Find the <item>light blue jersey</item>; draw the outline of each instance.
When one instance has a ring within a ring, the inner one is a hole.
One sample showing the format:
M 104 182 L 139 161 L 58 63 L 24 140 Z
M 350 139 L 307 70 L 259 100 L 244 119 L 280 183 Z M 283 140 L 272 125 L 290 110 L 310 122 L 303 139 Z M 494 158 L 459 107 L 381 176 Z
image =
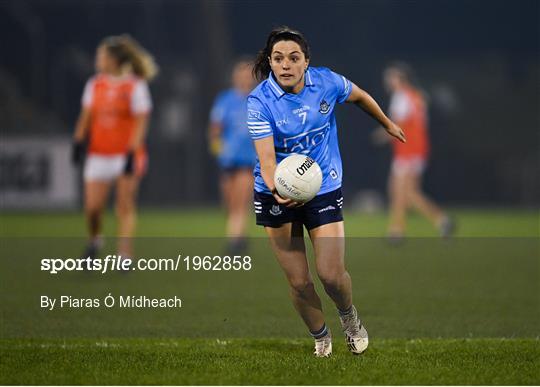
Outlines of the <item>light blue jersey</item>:
M 210 118 L 211 122 L 220 124 L 222 127 L 221 137 L 222 143 L 222 150 L 218 158 L 218 162 L 222 168 L 249 167 L 253 167 L 256 162 L 256 153 L 252 142 L 246 129 L 247 103 L 247 97 L 234 89 L 229 89 L 218 95 L 211 111 Z
M 299 94 L 285 93 L 272 75 L 252 91 L 248 98 L 248 114 L 247 125 L 252 139 L 257 140 L 273 135 L 274 144 L 278 163 L 292 153 L 306 154 L 318 162 L 324 175 L 319 195 L 333 191 L 341 187 L 342 179 L 342 165 L 338 143 L 337 128 L 334 112 L 336 103 L 344 103 L 352 91 L 352 85 L 350 81 L 326 68 L 322 67 L 309 67 L 305 74 L 305 86 Z M 254 168 L 255 184 L 255 191 L 264 193 L 270 193 L 261 175 L 259 161 Z

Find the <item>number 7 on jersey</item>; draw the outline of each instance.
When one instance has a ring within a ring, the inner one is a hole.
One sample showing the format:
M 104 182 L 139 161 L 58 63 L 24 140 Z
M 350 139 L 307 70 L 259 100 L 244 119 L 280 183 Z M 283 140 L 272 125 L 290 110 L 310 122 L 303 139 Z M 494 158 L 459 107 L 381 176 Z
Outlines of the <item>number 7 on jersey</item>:
M 304 125 L 306 121 L 307 115 L 307 111 L 303 111 L 305 112 L 298 113 L 299 117 L 302 117 L 302 125 Z

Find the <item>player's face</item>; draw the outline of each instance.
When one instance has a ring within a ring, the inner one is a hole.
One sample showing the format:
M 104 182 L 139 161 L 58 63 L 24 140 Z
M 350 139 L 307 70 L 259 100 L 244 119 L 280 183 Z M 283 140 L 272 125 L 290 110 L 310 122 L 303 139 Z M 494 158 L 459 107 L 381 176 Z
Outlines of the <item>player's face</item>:
M 241 62 L 234 67 L 232 77 L 232 82 L 235 89 L 239 90 L 243 93 L 247 94 L 254 88 L 255 82 L 252 73 L 252 68 L 251 64 L 245 62 Z
M 273 47 L 270 59 L 269 58 L 272 71 L 281 87 L 290 92 L 298 92 L 304 87 L 304 73 L 308 66 L 309 62 L 306 58 L 300 46 L 295 41 L 278 41 Z
M 389 68 L 384 72 L 384 76 L 383 76 L 386 89 L 390 92 L 396 91 L 397 90 L 401 87 L 402 83 L 400 72 L 395 69 Z
M 118 65 L 116 60 L 109 53 L 106 47 L 101 46 L 97 49 L 95 61 L 95 66 L 97 71 L 103 73 L 108 73 L 108 74 L 116 72 Z

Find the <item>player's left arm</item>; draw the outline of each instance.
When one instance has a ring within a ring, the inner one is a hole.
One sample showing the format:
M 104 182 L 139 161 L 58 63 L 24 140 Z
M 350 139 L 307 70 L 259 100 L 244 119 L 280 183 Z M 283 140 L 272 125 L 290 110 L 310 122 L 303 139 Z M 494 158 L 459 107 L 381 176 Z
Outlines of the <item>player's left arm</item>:
M 124 170 L 124 174 L 131 175 L 135 172 L 135 152 L 142 147 L 145 140 L 149 121 L 150 113 L 152 109 L 152 103 L 148 86 L 145 81 L 139 80 L 136 84 L 132 94 L 131 109 L 135 123 L 134 129 L 128 145 L 128 151 L 126 157 L 126 162 Z
M 210 121 L 208 127 L 207 133 L 208 145 L 210 153 L 214 156 L 219 156 L 221 152 L 222 148 L 222 143 L 221 138 L 223 130 L 223 124 L 226 108 L 224 101 L 224 95 L 222 94 L 216 98 L 216 99 L 210 113 Z
M 133 152 L 140 148 L 144 142 L 146 135 L 148 126 L 149 118 L 149 113 L 140 113 L 135 115 L 135 126 L 132 138 L 131 139 L 129 147 L 129 151 Z
M 124 173 L 127 175 L 132 175 L 135 171 L 135 154 L 138 149 L 143 145 L 147 130 L 149 118 L 149 113 L 139 113 L 135 115 L 135 125 L 134 132 L 130 140 L 128 147 L 128 151 L 126 155 L 126 161 L 124 169 Z
M 146 135 L 150 115 L 152 108 L 152 103 L 149 90 L 148 85 L 145 81 L 139 80 L 135 86 L 131 102 L 131 110 L 135 120 L 135 126 L 129 145 L 129 152 L 133 152 L 140 148 L 144 142 Z
M 374 99 L 366 92 L 353 83 L 352 84 L 352 89 L 350 94 L 346 100 L 346 102 L 355 104 L 377 121 L 387 132 L 389 134 L 405 144 L 406 141 L 405 136 L 403 131 L 400 127 L 387 117 Z

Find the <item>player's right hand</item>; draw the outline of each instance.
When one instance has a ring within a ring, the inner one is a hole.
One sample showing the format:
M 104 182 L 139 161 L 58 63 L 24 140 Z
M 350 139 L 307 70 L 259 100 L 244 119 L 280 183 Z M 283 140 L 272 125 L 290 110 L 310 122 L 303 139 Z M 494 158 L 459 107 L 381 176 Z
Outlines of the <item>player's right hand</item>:
M 74 165 L 78 165 L 82 164 L 85 154 L 85 145 L 83 141 L 78 141 L 74 140 L 72 144 L 71 156 L 71 160 Z
M 219 156 L 222 150 L 222 144 L 220 139 L 218 138 L 216 139 L 214 139 L 210 140 L 209 148 L 210 152 L 213 156 Z
M 289 208 L 293 208 L 302 206 L 305 203 L 298 202 L 288 198 L 284 198 L 280 196 L 276 189 L 275 189 L 271 192 L 278 203 L 278 204 L 283 205 Z
M 390 122 L 390 124 L 385 128 L 388 134 L 389 134 L 398 140 L 403 143 L 406 143 L 406 140 L 404 132 L 399 126 L 392 122 Z
M 135 152 L 131 151 L 126 155 L 126 161 L 124 169 L 124 175 L 132 175 L 134 171 L 134 153 Z

